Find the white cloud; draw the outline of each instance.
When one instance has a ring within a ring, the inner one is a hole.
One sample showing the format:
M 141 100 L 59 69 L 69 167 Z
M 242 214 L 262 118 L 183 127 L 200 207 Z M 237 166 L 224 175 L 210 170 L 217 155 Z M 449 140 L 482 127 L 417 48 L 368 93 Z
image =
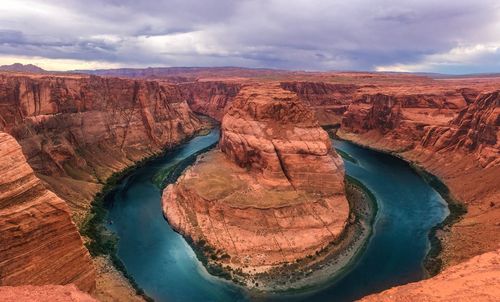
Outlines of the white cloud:
M 81 69 L 101 69 L 118 68 L 125 67 L 124 65 L 117 63 L 102 62 L 98 61 L 85 60 L 63 59 L 53 59 L 41 57 L 31 56 L 4 55 L 0 55 L 0 65 L 9 65 L 15 62 L 23 64 L 31 64 L 36 65 L 46 70 L 57 71 L 61 71 Z M 125 66 L 128 67 L 135 67 L 133 66 Z
M 500 72 L 500 43 L 491 43 L 489 44 L 479 44 L 455 47 L 446 52 L 428 55 L 422 58 L 419 62 L 406 64 L 395 64 L 383 66 L 377 66 L 374 70 L 379 71 L 416 72 L 434 72 L 457 73 L 465 73 Z
M 497 0 L 407 0 L 353 0 L 349 1 L 331 0 L 240 0 L 174 0 L 152 1 L 114 0 L 57 0 L 33 1 L 5 0 L 0 7 L 0 55 L 4 58 L 42 57 L 53 62 L 68 62 L 64 69 L 77 69 L 70 62 L 98 62 L 112 66 L 195 66 L 234 65 L 249 67 L 271 67 L 316 70 L 340 69 L 361 70 L 419 70 L 423 68 L 445 69 L 460 64 L 472 70 L 483 69 L 482 60 L 454 52 L 479 45 L 489 47 L 500 44 L 500 7 Z M 480 56 L 484 57 L 484 50 L 473 50 Z

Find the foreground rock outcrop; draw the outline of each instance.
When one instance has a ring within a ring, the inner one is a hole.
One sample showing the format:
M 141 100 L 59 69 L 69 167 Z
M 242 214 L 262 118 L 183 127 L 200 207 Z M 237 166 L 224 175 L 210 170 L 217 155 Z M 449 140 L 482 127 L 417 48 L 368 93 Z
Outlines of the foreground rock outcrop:
M 165 189 L 163 196 L 163 211 L 172 227 L 198 244 L 209 246 L 218 262 L 248 273 L 256 273 L 315 254 L 337 238 L 344 228 L 349 215 L 349 208 L 344 192 L 344 177 L 343 162 L 333 149 L 327 133 L 321 129 L 313 114 L 297 98 L 295 94 L 283 90 L 276 86 L 264 85 L 254 85 L 243 88 L 228 109 L 222 121 L 222 133 L 218 149 L 201 156 L 193 167 L 189 168 L 179 180 Z
M 80 290 L 73 285 L 64 285 L 66 286 L 56 285 L 32 286 L 27 285 L 25 286 L 18 286 L 14 287 L 8 286 L 0 286 L 0 297 L 3 302 L 96 302 L 98 301 Z
M 27 163 L 20 146 L 13 137 L 0 131 L 0 170 L 2 174 L 0 181 L 0 285 L 22 285 L 26 284 L 37 285 L 75 283 L 81 290 L 90 291 L 95 287 L 95 272 L 88 252 L 85 248 L 75 225 L 71 220 L 69 208 L 64 201 L 48 190 L 44 186 Z
M 483 254 L 458 265 L 446 269 L 437 276 L 430 279 L 392 288 L 383 292 L 365 297 L 360 301 L 367 302 L 375 301 L 380 302 L 408 302 L 412 301 L 433 302 L 453 302 L 457 301 L 482 302 L 492 302 L 497 301 L 500 296 L 500 256 L 500 250 Z

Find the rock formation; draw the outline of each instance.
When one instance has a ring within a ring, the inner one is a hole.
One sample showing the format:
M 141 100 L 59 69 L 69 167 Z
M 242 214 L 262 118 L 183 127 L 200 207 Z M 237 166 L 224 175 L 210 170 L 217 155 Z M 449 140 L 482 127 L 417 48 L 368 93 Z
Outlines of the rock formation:
M 75 283 L 81 290 L 90 291 L 95 287 L 95 272 L 88 252 L 85 248 L 76 227 L 71 220 L 69 209 L 64 201 L 48 190 L 44 186 L 27 163 L 19 145 L 10 135 L 0 131 L 0 170 L 2 174 L 0 182 L 0 285 L 25 285 L 64 284 Z
M 479 94 L 499 88 L 497 78 L 449 79 L 436 80 L 411 75 L 358 73 L 310 73 L 228 68 L 152 68 L 141 70 L 100 71 L 104 74 L 162 80 L 162 82 L 79 75 L 21 74 L 14 72 L 0 73 L 0 132 L 0 151 L 10 155 L 0 157 L 0 170 L 8 175 L 0 186 L 0 285 L 15 284 L 75 283 L 85 291 L 93 287 L 93 269 L 63 201 L 44 187 L 51 189 L 69 205 L 74 219 L 79 223 L 86 214 L 91 199 L 111 174 L 188 137 L 202 126 L 191 110 L 222 120 L 224 111 L 230 112 L 224 120 L 220 150 L 207 153 L 172 186 L 165 191 L 163 199 L 165 214 L 177 230 L 194 240 L 216 248 L 217 262 L 237 268 L 248 266 L 262 270 L 312 254 L 338 235 L 348 215 L 347 203 L 342 195 L 342 166 L 324 135 L 304 105 L 312 109 L 321 125 L 342 125 L 338 135 L 355 142 L 394 153 L 421 166 L 440 177 L 451 190 L 453 197 L 468 204 L 468 212 L 460 222 L 437 233 L 443 245 L 441 256 L 447 267 L 498 248 L 498 220 L 500 216 L 499 109 L 499 92 Z M 429 297 L 426 287 L 433 288 L 432 280 L 422 282 L 422 299 Z M 259 80 L 275 79 L 274 87 L 252 85 Z M 403 289 L 400 301 L 414 300 L 413 292 L 405 297 Z M 23 148 L 24 158 L 15 142 L 7 133 L 11 134 Z M 330 185 L 317 187 L 318 180 Z
M 51 188 L 68 202 L 77 222 L 81 221 L 87 210 L 93 195 L 99 190 L 101 184 L 113 173 L 123 169 L 144 158 L 160 151 L 165 147 L 174 146 L 200 129 L 201 121 L 192 114 L 178 87 L 173 85 L 161 85 L 156 82 L 138 81 L 110 78 L 72 76 L 62 77 L 33 77 L 0 75 L 0 128 L 14 136 L 21 145 L 30 165 Z
M 229 82 L 212 82 L 209 81 L 205 82 L 198 82 L 180 85 L 184 96 L 190 107 L 195 112 L 209 116 L 217 121 L 221 121 L 228 103 L 229 104 L 233 101 L 241 88 L 241 84 Z
M 26 285 L 28 286 L 19 286 L 15 287 L 7 286 L 0 287 L 0 296 L 3 302 L 96 302 L 98 301 L 87 294 L 80 291 L 73 285 L 64 285 L 66 286 L 56 285 L 32 286 Z
M 297 94 L 300 100 L 316 112 L 315 113 L 321 125 L 325 125 L 340 124 L 342 115 L 346 111 L 349 104 L 359 88 L 359 86 L 352 84 L 336 84 L 321 82 L 283 82 L 280 84 L 283 89 L 291 91 Z
M 446 152 L 461 151 L 467 153 L 474 153 L 481 166 L 485 168 L 500 165 L 500 134 L 499 130 L 500 122 L 500 90 L 492 93 L 482 95 L 477 98 L 477 100 L 462 110 L 448 125 L 439 127 L 429 126 L 421 142 L 421 147 L 425 149 L 430 148 L 438 152 Z
M 276 86 L 264 85 L 251 85 L 243 88 L 228 109 L 223 119 L 220 148 L 200 157 L 195 165 L 187 170 L 177 183 L 166 187 L 163 196 L 163 211 L 171 226 L 185 236 L 214 248 L 220 256 L 220 262 L 248 272 L 261 271 L 314 254 L 338 237 L 345 225 L 349 214 L 348 204 L 344 194 L 344 174 L 342 161 L 332 148 L 327 133 L 321 129 L 313 114 L 297 98 L 295 94 L 283 90 Z
M 408 302 L 412 301 L 433 302 L 452 302 L 456 301 L 471 302 L 492 302 L 497 301 L 500 296 L 500 256 L 500 250 L 496 250 L 473 258 L 465 262 L 447 269 L 434 278 L 429 279 L 392 288 L 377 294 L 371 295 L 360 300 L 363 302 Z
M 441 178 L 450 189 L 453 197 L 467 205 L 468 212 L 462 220 L 453 226 L 451 230 L 437 232 L 445 248 L 441 256 L 445 265 L 452 265 L 468 259 L 473 256 L 497 249 L 498 242 L 490 239 L 498 232 L 496 222 L 500 216 L 500 209 L 497 204 L 500 199 L 499 183 L 500 166 L 499 91 L 478 96 L 476 100 L 456 114 L 451 111 L 429 108 L 419 112 L 417 108 L 407 108 L 395 102 L 379 100 L 383 105 L 377 105 L 377 101 L 373 102 L 354 102 L 345 113 L 341 128 L 337 134 L 343 138 L 378 149 L 398 153 L 398 155 L 423 167 Z M 374 114 L 385 118 L 374 120 Z
M 448 101 L 439 100 L 435 98 L 427 98 L 417 95 L 391 95 L 378 93 L 376 94 L 367 94 L 360 96 L 350 104 L 347 110 L 343 115 L 340 132 L 347 138 L 351 139 L 349 135 L 355 135 L 352 139 L 362 141 L 367 145 L 383 149 L 383 145 L 387 145 L 390 151 L 399 151 L 413 149 L 421 140 L 426 132 L 425 127 L 430 125 L 437 126 L 445 125 L 454 117 L 454 110 L 445 107 Z

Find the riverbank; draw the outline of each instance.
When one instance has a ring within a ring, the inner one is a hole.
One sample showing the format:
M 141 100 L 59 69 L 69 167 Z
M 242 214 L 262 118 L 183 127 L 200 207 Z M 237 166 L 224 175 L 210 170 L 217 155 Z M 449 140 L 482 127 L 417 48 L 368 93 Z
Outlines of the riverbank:
M 345 161 L 346 173 L 361 181 L 377 196 L 379 207 L 373 233 L 361 255 L 338 279 L 328 280 L 325 284 L 309 289 L 273 293 L 263 292 L 260 297 L 257 289 L 250 292 L 243 287 L 209 274 L 186 241 L 166 223 L 158 202 L 161 192 L 151 181 L 157 172 L 214 143 L 218 139 L 213 135 L 193 139 L 170 156 L 151 162 L 145 167 L 137 170 L 114 190 L 110 197 L 114 202 L 108 216 L 114 222 L 106 227 L 120 236 L 118 253 L 128 270 L 147 293 L 159 301 L 249 301 L 260 298 L 269 301 L 353 301 L 369 294 L 398 285 L 422 279 L 421 265 L 428 248 L 427 232 L 447 215 L 446 205 L 438 193 L 434 190 L 404 162 L 394 157 L 360 148 L 345 142 L 336 142 L 336 147 L 342 149 L 357 160 L 357 164 Z M 387 255 L 382 262 L 380 255 Z M 255 293 L 256 297 L 248 296 Z
M 350 209 L 349 220 L 344 230 L 337 239 L 331 242 L 328 246 L 312 255 L 287 265 L 273 269 L 267 273 L 258 274 L 249 280 L 245 280 L 247 287 L 251 289 L 257 294 L 265 292 L 286 293 L 299 292 L 314 288 L 318 288 L 339 278 L 348 271 L 354 265 L 366 246 L 373 231 L 373 226 L 378 208 L 375 196 L 361 182 L 354 178 L 346 175 L 345 187 Z
M 377 203 L 374 195 L 358 180 L 346 175 L 345 188 L 350 209 L 349 220 L 344 230 L 337 239 L 329 243 L 326 247 L 312 255 L 270 270 L 271 271 L 250 274 L 239 269 L 235 270 L 219 261 L 225 257 L 203 242 L 195 242 L 189 238 L 185 238 L 195 252 L 199 261 L 206 267 L 207 271 L 213 275 L 230 280 L 249 289 L 252 295 L 268 295 L 274 293 L 288 293 L 307 290 L 313 288 L 319 288 L 341 277 L 354 264 L 362 253 L 368 242 L 373 230 L 373 225 L 377 211 Z
M 84 240 L 85 245 L 89 251 L 93 259 L 98 273 L 97 278 L 97 288 L 94 294 L 102 301 L 110 301 L 126 299 L 128 301 L 153 301 L 153 299 L 146 295 L 143 290 L 128 273 L 124 265 L 117 255 L 117 251 L 118 237 L 106 228 L 107 204 L 107 195 L 113 191 L 115 187 L 133 171 L 158 158 L 163 157 L 174 151 L 179 146 L 190 140 L 194 137 L 208 135 L 207 128 L 202 129 L 184 140 L 174 147 L 166 148 L 160 152 L 145 158 L 126 168 L 118 172 L 114 173 L 107 179 L 102 188 L 95 196 L 88 214 L 87 215 L 79 230 Z M 213 127 L 213 124 L 206 122 L 207 127 Z
M 443 246 L 437 234 L 442 230 L 449 228 L 454 224 L 460 221 L 467 212 L 467 208 L 464 203 L 462 203 L 455 199 L 446 185 L 436 176 L 424 170 L 414 163 L 410 163 L 410 166 L 432 187 L 438 192 L 447 203 L 449 211 L 448 216 L 443 221 L 432 228 L 429 232 L 430 249 L 426 256 L 424 263 L 424 266 L 428 275 L 433 276 L 437 275 L 443 268 L 443 262 L 440 256 L 443 249 Z
M 467 205 L 455 198 L 453 194 L 442 180 L 435 175 L 429 172 L 421 165 L 405 157 L 400 153 L 396 151 L 392 151 L 387 149 L 374 147 L 363 143 L 348 135 L 335 131 L 334 138 L 346 141 L 354 145 L 371 150 L 391 155 L 404 161 L 418 174 L 435 190 L 440 194 L 447 204 L 449 210 L 449 214 L 444 220 L 433 227 L 429 232 L 428 236 L 430 243 L 430 247 L 423 264 L 425 270 L 428 277 L 436 276 L 443 268 L 443 261 L 441 257 L 443 249 L 442 237 L 438 236 L 439 233 L 450 228 L 462 219 L 467 212 Z

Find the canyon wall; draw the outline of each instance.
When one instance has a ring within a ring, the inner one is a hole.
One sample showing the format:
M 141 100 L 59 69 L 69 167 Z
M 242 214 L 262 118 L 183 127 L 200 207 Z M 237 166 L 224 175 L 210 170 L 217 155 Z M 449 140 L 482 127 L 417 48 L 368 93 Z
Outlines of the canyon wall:
M 343 119 L 343 115 L 351 104 L 368 104 L 381 95 L 390 95 L 403 108 L 410 114 L 429 114 L 428 110 L 442 114 L 452 115 L 458 110 L 462 109 L 478 95 L 479 91 L 474 88 L 463 88 L 461 83 L 453 84 L 447 83 L 443 85 L 422 77 L 416 77 L 409 79 L 403 77 L 387 79 L 383 77 L 349 78 L 339 75 L 339 82 L 313 82 L 307 81 L 281 82 L 281 88 L 297 93 L 300 100 L 312 108 L 320 122 L 323 126 L 340 125 Z M 330 79 L 335 81 L 335 76 Z M 406 82 L 411 80 L 415 82 Z
M 67 201 L 78 223 L 83 219 L 94 195 L 108 177 L 144 158 L 159 152 L 165 147 L 174 146 L 191 135 L 201 128 L 201 122 L 190 110 L 179 87 L 172 85 L 161 85 L 153 81 L 139 81 L 111 78 L 77 76 L 57 77 L 52 76 L 34 77 L 0 75 L 0 129 L 13 135 L 21 145 L 30 165 L 41 178 L 51 189 Z
M 500 250 L 491 252 L 480 255 L 460 264 L 446 269 L 437 276 L 430 279 L 395 287 L 377 294 L 371 295 L 363 298 L 359 301 L 366 302 L 400 302 L 415 301 L 452 302 L 456 301 L 483 302 L 490 302 L 497 301 L 500 296 L 500 267 Z
M 333 149 L 327 133 L 320 127 L 312 112 L 299 101 L 295 94 L 285 91 L 274 85 L 251 85 L 243 88 L 227 110 L 222 122 L 222 135 L 219 143 L 220 149 L 212 151 L 200 157 L 196 163 L 183 174 L 176 183 L 167 187 L 163 194 L 163 209 L 166 217 L 174 229 L 197 242 L 210 245 L 218 252 L 219 262 L 252 273 L 265 271 L 273 267 L 312 255 L 336 239 L 344 228 L 350 210 L 344 194 L 344 173 L 342 160 Z
M 94 195 L 111 175 L 167 148 L 175 146 L 205 126 L 202 121 L 192 113 L 178 85 L 162 84 L 152 81 L 134 80 L 78 75 L 40 75 L 0 74 L 0 132 L 19 148 L 16 160 L 22 160 L 19 170 L 12 170 L 12 179 L 7 178 L 0 188 L 5 190 L 1 198 L 0 247 L 0 285 L 43 284 L 60 284 L 75 283 L 84 291 L 94 290 L 96 277 L 92 262 L 71 219 L 79 225 L 83 223 Z M 118 291 L 122 288 L 129 288 L 121 276 L 100 285 L 98 292 L 102 292 L 108 283 L 118 285 L 111 290 Z M 12 169 L 10 148 L 0 161 Z M 99 268 L 101 261 L 96 260 L 94 264 Z M 2 142 L 1 148 L 7 148 L 7 143 Z
M 25 284 L 38 285 L 75 283 L 81 290 L 90 291 L 95 287 L 95 272 L 88 251 L 84 248 L 82 240 L 75 225 L 71 220 L 69 208 L 65 202 L 47 189 L 35 175 L 32 169 L 27 163 L 20 146 L 13 137 L 0 131 L 0 170 L 2 174 L 0 181 L 0 286 Z
M 444 246 L 441 258 L 445 265 L 452 265 L 466 260 L 476 255 L 496 249 L 499 243 L 492 239 L 497 232 L 497 223 L 500 212 L 498 202 L 500 196 L 498 175 L 500 175 L 500 144 L 499 91 L 479 95 L 474 102 L 464 99 L 462 103 L 469 103 L 460 112 L 430 108 L 405 108 L 400 100 L 388 95 L 381 95 L 367 102 L 352 102 L 344 116 L 341 129 L 336 133 L 341 137 L 374 148 L 394 153 L 422 167 L 441 178 L 452 192 L 453 197 L 466 204 L 469 211 L 462 220 L 446 230 L 437 233 Z
M 301 101 L 314 110 L 317 117 L 321 125 L 333 125 L 340 124 L 342 115 L 346 111 L 349 104 L 360 87 L 354 84 L 343 84 L 319 82 L 283 82 L 279 84 L 284 89 L 296 93 Z
M 209 81 L 205 82 L 198 82 L 182 84 L 180 86 L 184 96 L 192 111 L 209 116 L 217 121 L 221 121 L 225 111 L 226 106 L 232 102 L 241 88 L 242 84 L 230 82 L 216 82 Z
M 500 135 L 499 131 L 500 121 L 500 91 L 481 95 L 473 102 L 461 111 L 448 125 L 442 126 L 428 126 L 425 133 L 420 143 L 420 150 L 431 149 L 438 152 L 452 152 L 457 151 L 474 155 L 480 166 L 486 169 L 500 164 Z

